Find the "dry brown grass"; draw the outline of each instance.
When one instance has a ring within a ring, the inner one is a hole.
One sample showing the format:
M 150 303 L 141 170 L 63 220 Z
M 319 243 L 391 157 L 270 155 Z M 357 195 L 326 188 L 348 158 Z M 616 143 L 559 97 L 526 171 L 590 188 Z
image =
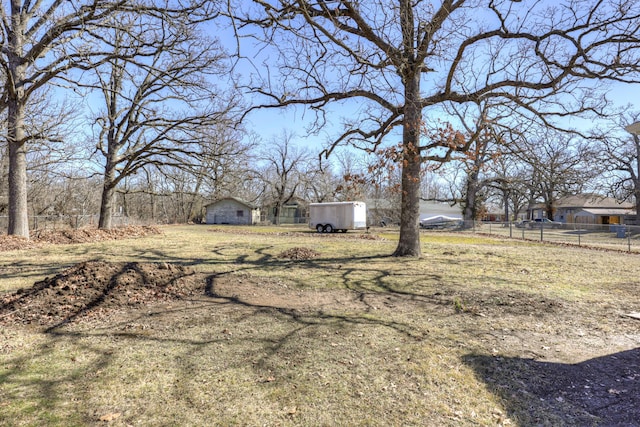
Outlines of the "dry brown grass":
M 41 327 L 11 324 L 0 327 L 0 424 L 19 425 L 399 425 L 605 425 L 611 414 L 595 409 L 616 404 L 636 405 L 625 413 L 638 416 L 638 402 L 631 396 L 640 381 L 640 368 L 629 365 L 614 367 L 616 359 L 631 354 L 638 361 L 640 322 L 621 315 L 640 308 L 637 285 L 640 269 L 639 255 L 600 252 L 458 234 L 423 234 L 423 259 L 388 258 L 395 246 L 393 233 L 364 238 L 360 234 L 319 235 L 300 229 L 225 228 L 191 227 L 164 227 L 162 235 L 90 244 L 49 246 L 0 254 L 0 291 L 6 294 L 83 261 L 166 263 L 184 266 L 198 275 L 187 298 L 124 307 L 42 331 Z M 588 362 L 601 360 L 608 368 L 598 371 Z M 574 383 L 557 382 L 558 376 L 583 379 Z M 312 257 L 281 256 L 314 253 Z

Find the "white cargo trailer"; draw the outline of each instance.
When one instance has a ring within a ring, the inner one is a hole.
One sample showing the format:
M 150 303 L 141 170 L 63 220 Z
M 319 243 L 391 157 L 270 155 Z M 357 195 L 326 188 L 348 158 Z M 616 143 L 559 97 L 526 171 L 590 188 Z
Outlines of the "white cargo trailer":
M 309 227 L 319 232 L 329 233 L 338 231 L 345 232 L 348 230 L 367 229 L 367 214 L 365 202 L 352 201 L 348 202 L 309 203 Z

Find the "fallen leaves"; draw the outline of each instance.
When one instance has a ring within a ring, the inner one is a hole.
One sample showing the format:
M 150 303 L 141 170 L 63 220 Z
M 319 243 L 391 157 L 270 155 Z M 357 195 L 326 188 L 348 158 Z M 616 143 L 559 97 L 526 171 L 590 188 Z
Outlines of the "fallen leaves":
M 309 248 L 299 247 L 295 247 L 284 251 L 278 255 L 278 258 L 286 258 L 294 260 L 305 260 L 312 259 L 317 257 L 321 254 L 314 250 Z
M 38 248 L 48 244 L 62 244 L 85 243 L 139 237 L 154 234 L 161 234 L 160 228 L 152 226 L 127 226 L 104 230 L 93 228 L 69 229 L 61 229 L 55 230 L 47 229 L 37 230 L 33 232 L 31 238 L 27 239 L 23 237 L 8 235 L 0 235 L 0 251 L 23 250 Z

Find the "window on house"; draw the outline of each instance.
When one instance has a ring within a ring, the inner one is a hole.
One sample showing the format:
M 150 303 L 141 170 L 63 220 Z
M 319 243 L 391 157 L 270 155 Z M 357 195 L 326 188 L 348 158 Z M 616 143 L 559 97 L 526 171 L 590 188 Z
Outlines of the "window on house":
M 237 210 L 237 217 L 240 218 L 244 216 L 244 211 L 242 210 Z

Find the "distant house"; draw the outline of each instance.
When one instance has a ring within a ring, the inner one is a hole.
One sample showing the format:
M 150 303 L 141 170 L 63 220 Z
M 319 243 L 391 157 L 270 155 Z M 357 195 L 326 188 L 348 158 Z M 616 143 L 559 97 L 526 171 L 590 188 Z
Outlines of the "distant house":
M 554 220 L 566 223 L 591 224 L 598 224 L 602 225 L 613 224 L 623 224 L 625 216 L 635 215 L 634 205 L 627 202 L 619 202 L 613 198 L 590 194 L 569 196 L 558 199 L 555 204 L 555 209 Z M 542 218 L 545 216 L 545 207 L 541 204 L 536 204 L 531 209 L 531 219 Z
M 205 206 L 206 211 L 205 220 L 206 224 L 222 224 L 245 225 L 252 225 L 257 223 L 260 218 L 260 210 L 254 205 L 245 201 L 236 198 L 230 197 L 215 201 Z
M 279 224 L 302 224 L 308 222 L 308 212 L 307 214 L 308 203 L 300 198 L 294 198 L 287 202 L 280 208 L 279 217 Z M 264 221 L 268 221 L 274 224 L 278 222 L 275 217 L 277 209 L 275 205 L 263 205 L 261 220 Z

